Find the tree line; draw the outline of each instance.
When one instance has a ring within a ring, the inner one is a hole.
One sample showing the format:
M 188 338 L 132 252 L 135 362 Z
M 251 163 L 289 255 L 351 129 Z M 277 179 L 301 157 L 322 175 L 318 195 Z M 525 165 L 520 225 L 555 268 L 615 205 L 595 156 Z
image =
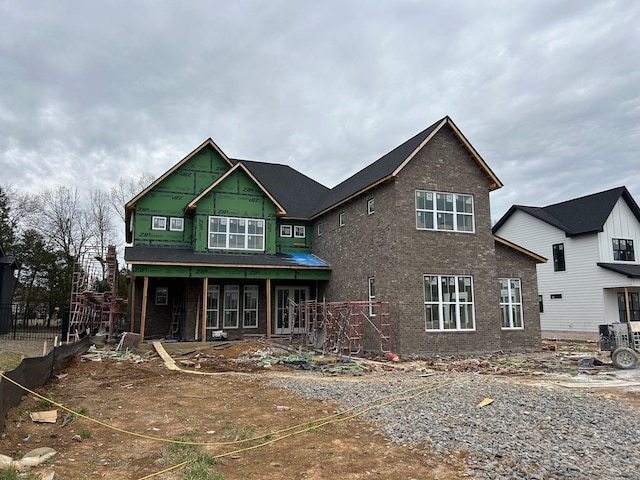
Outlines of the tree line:
M 34 194 L 21 192 L 11 184 L 0 185 L 0 243 L 6 254 L 16 258 L 18 267 L 14 274 L 14 304 L 20 306 L 18 314 L 26 319 L 39 318 L 49 321 L 69 306 L 73 282 L 74 266 L 89 252 L 106 252 L 109 245 L 114 245 L 120 254 L 124 246 L 124 204 L 154 181 L 153 175 L 145 173 L 137 180 L 121 179 L 110 191 L 90 190 L 84 196 L 75 188 L 62 186 Z M 120 280 L 118 295 L 126 299 L 126 283 Z M 120 273 L 121 277 L 127 276 L 126 268 L 121 266 Z

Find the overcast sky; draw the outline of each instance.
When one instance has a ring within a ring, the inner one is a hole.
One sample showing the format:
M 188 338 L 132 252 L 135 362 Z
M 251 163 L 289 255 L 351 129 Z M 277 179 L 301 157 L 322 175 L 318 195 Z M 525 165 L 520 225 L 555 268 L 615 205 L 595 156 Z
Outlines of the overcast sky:
M 71 186 L 86 194 L 90 188 L 110 189 L 121 177 L 137 179 L 143 171 L 159 176 L 210 136 L 229 157 L 287 164 L 327 186 L 333 186 L 448 114 L 505 185 L 491 196 L 494 222 L 513 204 L 541 206 L 624 185 L 640 204 L 640 2 L 595 0 L 476 1 L 340 0 L 136 1 L 0 0 L 0 184 L 35 193 L 60 186 Z

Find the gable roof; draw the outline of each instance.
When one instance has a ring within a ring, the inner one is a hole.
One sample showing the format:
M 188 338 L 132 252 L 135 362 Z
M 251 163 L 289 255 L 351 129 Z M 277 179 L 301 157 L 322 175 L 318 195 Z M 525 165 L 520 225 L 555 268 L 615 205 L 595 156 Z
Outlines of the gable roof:
M 241 162 L 284 208 L 288 218 L 305 219 L 310 217 L 314 207 L 330 190 L 330 189 L 290 167 L 285 165 L 243 160 L 231 160 L 237 162 Z
M 623 197 L 636 219 L 640 222 L 640 209 L 626 187 L 622 186 L 601 192 L 542 207 L 530 207 L 518 205 L 512 206 L 492 228 L 493 233 L 497 232 L 513 213 L 520 211 L 528 214 L 565 232 L 568 237 L 600 232 L 618 200 Z
M 548 259 L 537 254 L 521 246 L 511 242 L 498 236 L 494 235 L 494 241 L 501 244 L 513 249 L 525 255 L 530 257 L 534 260 L 539 263 L 546 263 Z
M 238 162 L 229 170 L 200 193 L 185 207 L 185 211 L 190 211 L 194 210 L 201 199 L 224 181 L 233 173 L 238 170 L 241 170 L 245 172 L 267 196 L 275 205 L 277 210 L 277 213 L 281 215 L 286 214 L 286 210 L 261 183 L 247 168 L 242 162 Z
M 334 187 L 315 207 L 312 217 L 316 217 L 382 183 L 388 181 L 397 176 L 400 172 L 419 151 L 434 137 L 437 132 L 447 125 L 451 128 L 456 136 L 467 149 L 475 161 L 490 180 L 490 189 L 494 190 L 503 186 L 501 182 L 463 135 L 451 119 L 447 116 L 433 124 L 352 176 Z

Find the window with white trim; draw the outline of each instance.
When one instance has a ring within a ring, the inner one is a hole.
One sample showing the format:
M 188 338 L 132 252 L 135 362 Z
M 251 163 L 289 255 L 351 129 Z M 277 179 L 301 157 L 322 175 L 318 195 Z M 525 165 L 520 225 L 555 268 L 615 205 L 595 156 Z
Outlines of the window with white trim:
M 438 230 L 462 232 L 474 232 L 474 211 L 473 196 L 469 195 L 450 193 L 416 190 L 415 196 L 416 210 L 416 225 L 417 229 L 431 230 Z
M 158 216 L 153 216 L 152 219 L 152 230 L 166 230 L 167 223 L 167 219 L 166 217 Z
M 375 277 L 368 277 L 368 301 L 371 302 L 375 302 L 376 300 L 375 281 Z M 369 316 L 375 316 L 376 314 L 376 309 L 374 305 L 369 305 Z
M 306 236 L 306 228 L 303 224 L 302 226 L 298 225 L 294 226 L 294 238 L 305 238 Z
M 180 217 L 171 217 L 170 219 L 169 226 L 169 230 L 172 231 L 183 231 L 184 229 L 184 218 Z
M 322 235 L 322 223 L 318 223 L 317 228 L 317 235 L 318 237 Z
M 224 300 L 223 323 L 223 328 L 238 328 L 239 324 L 239 285 L 226 285 L 224 288 Z
M 280 225 L 280 236 L 283 237 L 292 237 L 292 226 L 290 225 Z
M 207 288 L 207 305 L 206 330 L 219 330 L 219 291 L 220 289 L 218 285 L 209 285 Z
M 512 278 L 499 278 L 500 290 L 500 307 L 501 313 L 502 329 L 524 329 L 523 320 L 522 300 L 521 291 L 521 283 L 520 279 Z
M 258 285 L 248 285 L 244 286 L 243 305 L 243 328 L 258 328 Z
M 339 214 L 339 226 L 341 226 L 341 227 L 345 225 L 345 213 L 343 212 Z
M 470 331 L 475 330 L 475 320 L 472 276 L 442 275 L 424 275 L 425 317 L 425 331 Z
M 232 217 L 212 216 L 209 219 L 209 235 L 208 248 L 213 249 L 263 251 L 265 240 L 265 223 L 264 219 L 239 218 Z
M 367 201 L 367 213 L 370 215 L 374 213 L 375 211 L 375 206 L 374 199 L 372 198 Z
M 157 287 L 155 293 L 155 304 L 158 305 L 168 305 L 168 287 Z

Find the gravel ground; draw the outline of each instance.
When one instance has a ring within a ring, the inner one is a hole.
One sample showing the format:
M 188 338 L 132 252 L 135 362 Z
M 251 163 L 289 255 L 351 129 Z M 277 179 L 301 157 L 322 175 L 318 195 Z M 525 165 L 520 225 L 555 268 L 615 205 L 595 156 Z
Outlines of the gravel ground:
M 406 398 L 416 394 L 416 387 L 425 387 L 421 395 L 367 411 L 361 417 L 380 425 L 379 433 L 388 437 L 394 444 L 417 445 L 424 443 L 444 459 L 456 452 L 467 452 L 467 477 L 498 480 L 511 479 L 577 480 L 598 479 L 638 479 L 640 462 L 640 427 L 632 406 L 619 400 L 594 393 L 551 386 L 528 385 L 512 379 L 485 375 L 450 374 L 422 377 L 417 374 L 394 374 L 375 378 L 357 377 L 362 380 L 289 378 L 273 380 L 272 385 L 290 390 L 304 397 L 337 401 L 349 407 L 403 391 Z M 494 403 L 481 407 L 477 405 L 485 398 L 492 398 Z

